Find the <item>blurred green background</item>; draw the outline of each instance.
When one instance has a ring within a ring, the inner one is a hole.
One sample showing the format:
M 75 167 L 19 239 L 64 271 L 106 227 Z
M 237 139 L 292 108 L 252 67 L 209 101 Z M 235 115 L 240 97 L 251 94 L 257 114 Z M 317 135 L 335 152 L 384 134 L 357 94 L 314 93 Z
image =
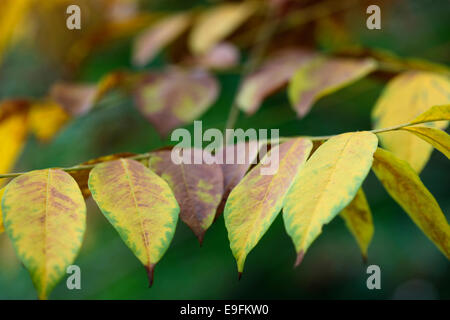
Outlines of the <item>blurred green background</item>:
M 280 215 L 248 258 L 242 279 L 238 281 L 235 262 L 230 250 L 223 218 L 219 218 L 207 232 L 201 249 L 192 232 L 180 220 L 171 246 L 155 270 L 155 281 L 152 289 L 147 288 L 146 271 L 102 215 L 92 199 L 88 200 L 87 230 L 82 250 L 75 263 L 81 267 L 82 289 L 69 291 L 63 279 L 51 295 L 52 299 L 264 299 L 291 299 L 304 298 L 341 299 L 450 298 L 450 263 L 413 223 L 402 209 L 389 197 L 371 172 L 363 186 L 373 213 L 375 232 L 369 251 L 369 264 L 378 264 L 381 269 L 381 290 L 368 290 L 366 286 L 367 273 L 356 243 L 339 217 L 332 221 L 310 248 L 302 264 L 294 270 L 295 250 L 285 231 Z M 51 143 L 43 144 L 31 137 L 14 171 L 37 169 L 55 166 L 69 166 L 103 155 L 119 152 L 144 152 L 169 144 L 159 138 L 156 132 L 134 108 L 132 99 L 113 93 L 104 100 L 112 101 L 67 125 Z M 279 128 L 282 136 L 305 134 L 323 135 L 371 128 L 370 112 L 384 85 L 381 79 L 368 77 L 319 101 L 305 119 L 298 120 L 289 105 L 285 90 L 271 97 L 253 117 L 240 116 L 237 128 Z M 401 56 L 419 57 L 448 65 L 450 56 L 449 1 L 395 1 L 387 14 L 382 13 L 382 30 L 369 31 L 365 27 L 366 14 L 363 10 L 353 20 L 359 42 L 366 47 L 386 49 Z M 26 45 L 19 44 L 8 54 L 0 70 L 0 99 L 25 96 L 43 97 L 60 75 L 39 52 Z M 36 299 L 36 294 L 27 271 L 16 258 L 6 235 L 0 236 L 0 299 Z M 96 82 L 107 72 L 130 67 L 131 39 L 117 41 L 94 52 L 83 65 L 77 80 L 81 82 Z M 449 219 L 450 205 L 449 189 L 450 173 L 448 159 L 435 150 L 421 177 Z M 216 73 L 222 88 L 219 99 L 202 118 L 205 128 L 223 128 L 239 81 L 239 75 L 232 72 Z M 174 10 L 191 7 L 199 1 L 175 1 L 158 2 L 159 7 Z M 162 52 L 148 67 L 157 67 L 166 64 L 166 53 Z

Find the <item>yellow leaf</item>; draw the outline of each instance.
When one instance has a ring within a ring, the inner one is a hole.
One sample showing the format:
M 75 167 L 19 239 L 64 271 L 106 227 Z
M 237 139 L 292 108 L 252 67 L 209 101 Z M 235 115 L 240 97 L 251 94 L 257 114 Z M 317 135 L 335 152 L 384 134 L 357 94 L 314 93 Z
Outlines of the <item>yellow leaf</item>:
M 377 137 L 369 132 L 356 132 L 342 134 L 332 138 L 319 147 L 307 162 L 296 178 L 284 201 L 283 216 L 287 232 L 293 240 L 298 255 L 296 265 L 300 263 L 305 252 L 321 232 L 323 225 L 328 223 L 343 209 L 352 201 L 369 171 L 372 163 L 373 155 L 378 143 Z
M 201 54 L 206 52 L 219 42 L 229 35 L 254 13 L 257 7 L 253 2 L 245 2 L 241 3 L 228 3 L 213 7 L 202 14 L 195 23 L 189 37 L 189 46 L 192 51 L 197 54 Z
M 91 196 L 91 193 L 89 189 L 88 182 L 90 172 L 92 168 L 87 168 L 80 170 L 71 170 L 67 172 L 74 178 L 78 185 L 85 199 Z M 132 153 L 120 153 L 100 157 L 81 163 L 80 166 L 91 165 L 108 161 L 116 160 L 120 158 L 126 158 L 137 155 Z
M 4 232 L 5 231 L 3 221 L 3 215 L 1 207 L 1 204 L 0 206 L 0 234 Z M 1 203 L 5 189 L 6 188 L 2 188 L 1 190 L 0 188 L 0 205 Z
M 20 154 L 26 139 L 28 122 L 28 103 L 24 101 L 11 101 L 13 100 L 4 102 L 0 105 L 0 162 L 0 173 L 7 173 L 11 170 Z
M 70 117 L 66 112 L 60 105 L 50 101 L 40 103 L 36 103 L 31 106 L 29 117 L 29 124 L 31 132 L 35 134 L 38 139 L 45 142 L 50 140 L 54 135 L 58 133 L 61 128 L 66 124 Z
M 413 71 L 400 74 L 389 82 L 382 95 L 378 100 L 372 114 L 375 128 L 385 128 L 411 122 L 422 113 L 428 110 L 431 106 L 444 105 L 450 103 L 450 81 L 447 77 L 427 72 L 411 72 Z M 399 158 L 408 162 L 416 172 L 420 172 L 427 162 L 432 151 L 432 147 L 421 139 L 406 132 L 398 131 L 393 132 L 388 132 L 379 134 L 380 140 L 384 147 L 395 154 Z M 427 126 L 438 128 L 445 128 L 449 122 L 429 123 Z
M 311 140 L 301 139 L 296 139 L 284 143 L 272 149 L 265 159 L 271 159 L 275 161 L 274 152 L 278 153 L 278 163 L 266 163 L 263 158 L 260 164 L 250 171 L 232 191 L 226 203 L 224 214 L 231 249 L 236 259 L 239 273 L 243 271 L 244 263 L 248 254 L 256 245 L 268 229 L 277 216 L 281 209 L 284 198 L 293 180 L 305 162 L 312 148 Z M 277 173 L 270 175 L 263 175 L 270 165 L 278 165 Z
M 0 14 L 0 65 L 5 50 L 10 46 L 12 41 L 17 34 L 18 31 L 23 28 L 23 22 L 24 18 L 28 13 L 28 11 L 32 2 L 31 0 L 2 0 Z
M 450 105 L 437 105 L 439 106 L 434 106 L 429 109 L 414 119 L 410 124 L 414 124 L 423 122 L 436 121 L 450 120 Z
M 410 132 L 429 143 L 434 147 L 441 152 L 448 158 L 450 158 L 450 136 L 443 130 L 426 127 L 404 127 L 401 129 Z
M 378 148 L 374 155 L 373 170 L 376 175 L 392 198 L 404 209 L 413 221 L 438 248 L 443 252 L 446 257 L 450 259 L 450 227 L 441 209 L 433 196 L 424 185 L 416 173 L 407 162 L 396 158 L 394 154 L 388 151 Z
M 340 214 L 344 220 L 347 227 L 350 231 L 356 240 L 361 250 L 364 260 L 368 259 L 367 258 L 367 251 L 373 236 L 374 230 L 371 211 L 365 196 L 364 191 L 360 188 L 355 197 L 350 203 Z
M 46 299 L 56 284 L 66 273 L 66 267 L 72 264 L 81 246 L 85 228 L 86 208 L 82 195 L 76 183 L 70 175 L 61 170 L 47 169 L 28 172 L 14 179 L 5 187 L 2 203 L 5 229 L 13 243 L 19 257 L 30 273 L 33 282 L 38 292 L 40 299 Z
M 147 269 L 150 285 L 152 284 L 154 266 L 160 260 L 167 249 L 174 234 L 179 212 L 179 207 L 174 195 L 165 181 L 142 164 L 133 160 L 122 159 L 98 164 L 90 173 L 88 184 L 94 199 L 105 216 L 118 232 L 123 240 Z

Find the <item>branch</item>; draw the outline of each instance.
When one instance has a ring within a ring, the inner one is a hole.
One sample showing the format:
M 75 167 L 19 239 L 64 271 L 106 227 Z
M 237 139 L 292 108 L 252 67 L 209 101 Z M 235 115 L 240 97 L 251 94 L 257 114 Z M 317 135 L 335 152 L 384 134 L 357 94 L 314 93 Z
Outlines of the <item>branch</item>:
M 336 135 L 320 136 L 304 136 L 282 137 L 279 138 L 279 142 L 285 142 L 294 139 L 301 138 L 308 139 L 312 141 L 322 141 L 327 140 L 336 136 L 340 134 L 334 134 Z M 402 128 L 414 125 L 431 122 L 429 121 L 423 121 L 421 122 L 408 123 L 390 127 L 371 130 L 367 131 L 376 134 L 398 130 Z M 70 167 L 62 168 L 55 168 L 67 172 L 86 170 L 94 168 L 98 163 L 93 164 L 85 165 L 78 165 Z M 147 159 L 151 157 L 151 152 L 146 152 L 148 153 L 144 153 L 124 158 L 135 160 L 142 160 Z M 5 178 L 13 178 L 24 174 L 27 172 L 19 172 L 17 173 L 0 174 L 0 179 Z M 265 143 L 272 143 L 271 138 L 266 140 L 261 140 L 258 142 Z M 113 161 L 112 159 L 108 161 Z

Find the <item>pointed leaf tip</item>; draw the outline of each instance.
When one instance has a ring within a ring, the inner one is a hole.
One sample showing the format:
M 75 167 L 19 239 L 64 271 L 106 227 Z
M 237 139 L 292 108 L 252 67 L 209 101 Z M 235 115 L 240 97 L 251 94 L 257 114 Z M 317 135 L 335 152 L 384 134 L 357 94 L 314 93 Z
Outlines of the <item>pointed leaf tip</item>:
M 90 172 L 88 183 L 93 198 L 104 215 L 117 231 L 122 239 L 144 266 L 148 266 L 150 271 L 161 259 L 172 241 L 178 219 L 179 207 L 174 195 L 165 181 L 145 166 L 137 161 L 128 159 L 120 159 L 99 164 Z
M 189 164 L 183 163 L 177 164 L 172 161 L 172 156 L 173 152 L 169 150 L 162 150 L 153 152 L 149 164 L 150 168 L 163 179 L 166 181 L 171 188 L 180 206 L 180 218 L 190 227 L 201 244 L 206 230 L 210 227 L 213 222 L 216 210 L 221 200 L 223 192 L 223 177 L 222 170 L 219 164 L 210 164 L 202 163 L 202 157 L 207 154 L 210 158 L 214 157 L 206 151 L 198 148 L 188 149 L 183 149 L 175 150 L 175 155 L 178 150 L 181 157 L 192 157 Z
M 284 200 L 283 217 L 287 233 L 292 238 L 297 252 L 306 251 L 317 237 L 321 234 L 323 226 L 328 223 L 344 208 L 352 201 L 369 171 L 373 160 L 373 155 L 378 143 L 377 137 L 373 133 L 367 132 L 356 132 L 342 134 L 334 137 L 327 141 L 316 150 L 296 177 Z
M 366 266 L 368 265 L 368 256 L 365 254 L 363 254 L 362 257 L 363 264 Z
M 196 236 L 199 242 L 200 247 L 202 247 L 204 238 L 205 232 L 203 232 L 196 235 Z
M 68 173 L 57 169 L 45 169 L 32 171 L 21 175 L 13 179 L 5 188 L 2 200 L 2 210 L 5 229 L 14 246 L 17 255 L 30 274 L 33 283 L 38 293 L 39 299 L 47 299 L 55 285 L 66 275 L 65 268 L 73 263 L 81 247 L 86 224 L 86 208 L 84 200 L 76 182 Z
M 340 214 L 350 232 L 356 240 L 363 256 L 367 257 L 367 252 L 373 236 L 374 230 L 373 221 L 371 211 L 364 192 L 361 187 L 352 201 Z
M 250 171 L 231 192 L 225 206 L 224 217 L 231 249 L 237 263 L 238 271 L 243 271 L 246 257 L 256 245 L 270 227 L 280 212 L 286 195 L 294 178 L 304 165 L 312 147 L 311 141 L 299 138 L 284 143 L 271 149 L 269 153 L 265 155 L 261 162 Z M 275 166 L 278 170 L 273 173 Z
M 242 272 L 238 272 L 238 281 L 240 281 L 242 277 Z
M 302 249 L 297 255 L 296 262 L 295 260 L 294 268 L 298 267 L 301 263 L 303 260 L 304 255 L 304 251 Z
M 147 272 L 149 287 L 150 288 L 152 287 L 154 279 L 154 269 L 155 265 L 153 264 L 149 266 L 145 266 Z

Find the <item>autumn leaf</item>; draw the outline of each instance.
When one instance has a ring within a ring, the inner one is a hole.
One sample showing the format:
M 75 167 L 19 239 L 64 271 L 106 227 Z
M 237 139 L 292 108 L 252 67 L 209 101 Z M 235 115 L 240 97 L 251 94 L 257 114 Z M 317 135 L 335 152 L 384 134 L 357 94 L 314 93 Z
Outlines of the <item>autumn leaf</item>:
M 392 198 L 401 206 L 414 222 L 448 259 L 450 259 L 450 227 L 441 209 L 433 196 L 424 185 L 414 170 L 406 161 L 399 159 L 392 153 L 384 149 L 378 148 L 374 155 L 373 170 L 376 175 Z
M 7 173 L 11 170 L 20 154 L 25 143 L 28 129 L 28 118 L 29 102 L 22 100 L 5 100 L 0 105 L 0 165 L 0 173 Z M 0 179 L 0 185 L 3 183 Z
M 74 178 L 78 185 L 85 199 L 91 196 L 91 193 L 89 189 L 88 182 L 90 172 L 92 169 L 88 167 L 87 169 L 75 170 L 69 170 L 68 173 Z M 82 163 L 78 166 L 82 167 L 105 162 L 115 160 L 122 158 L 126 158 L 136 155 L 132 153 L 119 153 L 100 157 Z
M 364 192 L 360 187 L 355 197 L 345 209 L 341 211 L 340 215 L 345 222 L 347 227 L 355 238 L 365 261 L 367 260 L 367 251 L 373 236 L 374 230 L 371 211 Z
M 444 105 L 450 103 L 450 81 L 447 77 L 427 72 L 423 72 L 409 71 L 398 75 L 389 82 L 378 100 L 372 113 L 373 120 L 375 129 L 389 127 L 409 123 L 432 106 Z M 432 151 L 432 147 L 426 142 L 414 135 L 403 131 L 380 133 L 379 135 L 381 144 L 399 158 L 408 162 L 416 172 L 420 173 L 427 162 Z M 433 123 L 428 123 L 427 126 L 439 129 L 443 129 L 447 126 L 448 122 L 435 122 Z
M 14 179 L 5 187 L 2 204 L 5 229 L 13 243 L 18 256 L 30 273 L 33 283 L 37 290 L 40 299 L 46 299 L 56 284 L 66 273 L 66 268 L 73 263 L 82 243 L 86 220 L 86 207 L 80 191 L 75 181 L 64 171 L 52 169 L 46 169 L 28 172 Z
M 200 117 L 212 104 L 217 98 L 219 89 L 219 85 L 215 79 L 209 74 L 204 71 L 199 70 L 183 71 L 176 69 L 170 69 L 166 71 L 149 73 L 137 88 L 135 96 L 137 106 L 140 111 L 156 129 L 162 136 L 166 136 L 171 130 L 177 127 L 191 122 Z
M 202 13 L 197 19 L 189 36 L 189 46 L 192 52 L 199 54 L 205 53 L 229 35 L 243 23 L 256 11 L 257 7 L 254 2 L 248 2 L 236 3 L 227 3 L 215 6 Z
M 224 217 L 231 249 L 236 260 L 239 273 L 242 273 L 247 255 L 256 245 L 276 218 L 282 207 L 283 202 L 292 182 L 304 164 L 312 148 L 312 142 L 302 138 L 289 141 L 272 148 L 259 165 L 252 169 L 232 191 L 225 206 Z M 266 169 L 278 165 L 277 173 L 264 175 L 263 169 Z M 265 163 L 266 159 L 270 159 L 272 163 Z M 278 159 L 272 155 L 278 153 Z
M 194 63 L 198 65 L 208 69 L 219 70 L 230 68 L 238 64 L 240 57 L 239 51 L 236 46 L 230 43 L 224 42 L 216 45 L 208 51 L 201 55 L 194 58 Z
M 256 112 L 266 97 L 273 93 L 285 85 L 294 74 L 298 68 L 314 58 L 318 55 L 307 50 L 297 49 L 285 49 L 268 58 L 258 70 L 245 78 L 243 83 L 238 93 L 237 99 L 237 103 L 240 109 L 250 115 Z
M 448 134 L 441 130 L 430 127 L 420 126 L 408 126 L 400 128 L 400 129 L 414 134 L 418 137 L 427 142 L 444 154 L 449 159 L 450 151 L 450 140 Z M 444 105 L 440 106 L 434 106 L 420 115 L 409 123 L 412 124 L 416 124 L 425 122 L 430 121 L 446 121 L 450 120 L 450 105 Z
M 313 104 L 322 97 L 327 95 L 364 77 L 368 74 L 376 69 L 376 64 L 374 60 L 370 59 L 356 59 L 344 58 L 320 57 L 303 65 L 296 71 L 289 84 L 288 93 L 291 102 L 299 117 L 303 117 L 308 114 Z
M 125 90 L 134 85 L 139 75 L 133 75 L 124 71 L 115 71 L 105 75 L 99 80 L 97 84 L 80 84 L 64 82 L 55 83 L 50 89 L 50 97 L 54 102 L 58 104 L 71 116 L 80 116 L 89 112 L 94 106 L 98 102 L 108 93 L 112 90 L 118 88 Z
M 232 145 L 228 145 L 217 152 L 216 156 L 222 164 L 221 167 L 223 175 L 223 195 L 220 203 L 216 211 L 216 219 L 223 212 L 226 201 L 231 191 L 242 179 L 252 164 L 256 163 L 259 147 L 259 142 L 254 140 L 247 142 L 239 142 Z
M 45 101 L 33 103 L 30 109 L 29 118 L 29 129 L 40 141 L 47 142 L 57 134 L 62 127 L 69 121 L 70 117 L 68 113 L 58 104 L 51 101 Z
M 283 216 L 287 232 L 293 240 L 298 255 L 296 265 L 300 264 L 306 251 L 321 232 L 323 225 L 328 223 L 343 209 L 352 201 L 369 171 L 372 163 L 373 155 L 378 143 L 377 137 L 369 132 L 344 133 L 329 139 L 314 152 L 296 178 L 284 201 Z
M 180 206 L 180 217 L 190 228 L 202 244 L 205 232 L 211 225 L 214 220 L 215 213 L 221 199 L 223 191 L 223 177 L 221 168 L 219 164 L 207 164 L 202 161 L 205 150 L 197 149 L 182 149 L 181 156 L 187 156 L 191 164 L 187 164 L 183 163 L 177 164 L 172 160 L 171 155 L 172 151 L 166 150 L 152 152 L 149 163 L 149 167 L 166 181 L 172 189 L 177 200 Z M 187 151 L 191 153 L 189 157 Z M 214 156 L 209 155 L 211 159 Z
M 173 237 L 178 217 L 179 207 L 173 194 L 166 182 L 146 167 L 137 161 L 126 159 L 101 163 L 91 170 L 88 184 L 93 197 L 104 215 L 118 232 L 122 239 L 146 268 L 151 286 L 153 280 L 153 271 L 155 266 L 165 253 Z
M 412 133 L 420 138 L 429 143 L 434 147 L 441 152 L 448 158 L 450 158 L 450 137 L 445 131 L 438 129 L 426 127 L 404 127 L 401 129 Z
M 97 91 L 97 87 L 94 85 L 77 84 L 65 83 L 55 83 L 51 88 L 50 93 L 50 97 L 57 103 L 63 107 L 66 112 L 73 116 L 77 116 L 82 115 L 88 112 L 92 107 L 96 97 Z
M 425 122 L 440 121 L 446 120 L 450 120 L 450 104 L 448 105 L 440 105 L 434 106 L 430 108 L 418 116 L 409 123 L 409 125 Z
M 133 64 L 139 66 L 143 66 L 149 62 L 160 50 L 171 42 L 184 32 L 189 25 L 191 18 L 190 14 L 183 13 L 167 17 L 166 17 L 152 25 L 141 33 L 135 40 L 133 51 Z

